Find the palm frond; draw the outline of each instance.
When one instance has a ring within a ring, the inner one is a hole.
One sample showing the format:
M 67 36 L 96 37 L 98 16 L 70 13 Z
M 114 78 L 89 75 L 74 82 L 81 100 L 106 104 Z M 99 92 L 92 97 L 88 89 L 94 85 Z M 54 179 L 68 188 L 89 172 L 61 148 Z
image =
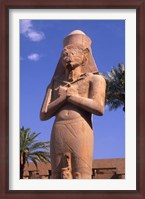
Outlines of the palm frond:
M 32 144 L 29 148 L 30 151 L 33 151 L 39 149 L 37 148 L 42 149 L 48 150 L 48 149 L 50 145 L 49 146 L 49 142 L 39 142 Z
M 125 110 L 125 68 L 123 64 L 118 64 L 118 68 L 112 67 L 111 72 L 103 73 L 102 74 L 106 81 L 107 86 L 106 87 L 106 103 L 109 107 L 109 110 L 116 110 L 118 108 L 123 106 L 123 110 Z
M 35 133 L 34 131 L 32 134 L 30 128 L 24 129 L 24 127 L 23 126 L 20 130 L 20 151 L 21 157 L 25 157 L 24 158 L 25 163 L 26 161 L 28 162 L 29 160 L 34 162 L 33 160 L 35 159 L 36 162 L 41 160 L 45 162 L 50 160 L 50 142 L 47 141 L 43 142 L 37 141 L 37 139 L 36 139 L 39 135 L 41 133 Z

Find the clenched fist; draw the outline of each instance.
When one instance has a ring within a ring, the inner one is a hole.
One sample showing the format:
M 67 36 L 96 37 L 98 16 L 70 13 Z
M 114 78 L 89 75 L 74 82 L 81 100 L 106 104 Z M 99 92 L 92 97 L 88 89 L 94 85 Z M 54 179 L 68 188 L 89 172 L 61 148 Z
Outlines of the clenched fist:
M 59 91 L 58 92 L 59 96 L 66 95 L 67 89 L 67 87 L 61 86 L 59 86 Z
M 76 87 L 75 89 L 74 86 L 70 85 L 67 89 L 67 95 L 66 93 L 67 97 L 73 96 L 78 94 Z

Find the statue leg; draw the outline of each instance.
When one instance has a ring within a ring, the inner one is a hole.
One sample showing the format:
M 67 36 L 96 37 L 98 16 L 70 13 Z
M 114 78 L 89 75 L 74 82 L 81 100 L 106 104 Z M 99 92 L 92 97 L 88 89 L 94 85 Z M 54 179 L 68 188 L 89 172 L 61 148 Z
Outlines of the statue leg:
M 77 161 L 76 162 L 76 157 L 75 160 L 73 164 L 74 165 L 73 167 L 72 174 L 74 179 L 91 179 L 92 177 L 92 169 L 91 165 L 89 165 L 84 161 L 81 159 Z
M 78 124 L 79 128 L 79 132 L 77 127 L 76 130 L 75 128 L 77 140 L 73 140 L 75 141 L 72 145 L 73 150 L 72 157 L 72 166 L 73 178 L 78 179 L 91 179 L 92 177 L 92 166 L 93 152 L 94 138 L 92 129 L 89 124 L 85 121 L 81 122 L 83 123 Z
M 54 154 L 56 155 L 51 155 L 51 165 L 52 175 L 52 179 L 61 179 L 61 155 L 58 155 Z

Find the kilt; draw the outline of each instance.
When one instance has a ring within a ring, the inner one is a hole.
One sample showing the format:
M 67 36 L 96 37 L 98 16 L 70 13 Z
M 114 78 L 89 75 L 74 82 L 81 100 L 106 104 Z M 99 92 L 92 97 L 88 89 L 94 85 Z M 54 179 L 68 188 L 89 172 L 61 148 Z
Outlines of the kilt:
M 71 164 L 72 174 L 74 177 L 75 173 L 79 173 L 82 177 L 87 178 L 91 178 L 92 172 L 92 164 L 94 141 L 93 131 L 92 128 L 85 119 L 81 117 L 82 118 L 76 118 L 72 120 L 55 121 L 52 129 L 50 147 L 51 160 L 52 170 L 52 174 L 53 178 L 61 178 L 61 169 L 65 167 L 67 165 L 63 165 L 65 161 L 62 161 L 64 154 L 69 153 L 71 157 Z

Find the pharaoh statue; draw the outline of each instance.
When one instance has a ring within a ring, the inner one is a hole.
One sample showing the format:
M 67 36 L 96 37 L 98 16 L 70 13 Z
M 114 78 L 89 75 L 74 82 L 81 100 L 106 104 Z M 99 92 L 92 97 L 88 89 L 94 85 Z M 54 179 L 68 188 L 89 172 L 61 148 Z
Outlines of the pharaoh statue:
M 91 179 L 92 171 L 92 161 L 94 140 L 92 122 L 92 114 L 102 116 L 104 111 L 104 107 L 106 83 L 103 77 L 99 73 L 92 54 L 91 45 L 91 39 L 83 32 L 79 30 L 75 30 L 68 35 L 64 40 L 64 44 L 62 52 L 53 77 L 46 91 L 40 114 L 40 120 L 47 120 L 54 116 L 55 118 L 51 134 L 50 149 L 52 172 L 52 179 Z

